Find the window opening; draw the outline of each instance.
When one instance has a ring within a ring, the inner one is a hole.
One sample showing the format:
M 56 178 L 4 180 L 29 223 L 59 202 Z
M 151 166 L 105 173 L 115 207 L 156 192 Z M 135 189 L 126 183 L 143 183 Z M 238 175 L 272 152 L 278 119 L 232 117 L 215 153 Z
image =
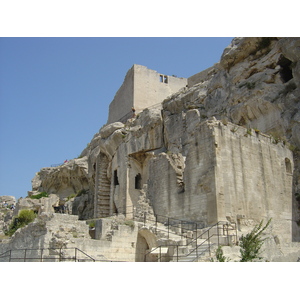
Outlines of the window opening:
M 286 172 L 291 174 L 292 173 L 292 169 L 291 162 L 288 158 L 285 158 L 285 162 Z
M 135 189 L 142 189 L 142 178 L 140 173 L 138 173 L 135 177 Z
M 165 83 L 167 84 L 168 82 L 168 76 L 164 75 L 160 75 L 160 82 Z
M 118 177 L 117 172 L 117 170 L 114 170 L 114 183 L 115 187 L 117 185 L 119 185 Z

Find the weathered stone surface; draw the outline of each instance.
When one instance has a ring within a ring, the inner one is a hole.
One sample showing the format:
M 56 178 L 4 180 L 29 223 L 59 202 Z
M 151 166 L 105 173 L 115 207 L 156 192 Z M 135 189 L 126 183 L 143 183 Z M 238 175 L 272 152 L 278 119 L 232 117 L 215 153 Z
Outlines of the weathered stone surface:
M 87 157 L 83 157 L 83 158 L 71 160 L 68 162 L 60 166 L 51 168 L 44 168 L 39 171 L 36 175 L 33 180 L 33 190 L 41 192 L 46 192 L 49 194 L 57 194 L 61 198 L 67 197 L 84 189 L 87 190 L 89 189 Z
M 14 196 L 0 196 L 0 206 L 9 206 L 14 205 L 16 204 L 16 200 Z
M 120 122 L 114 122 L 116 123 L 112 123 L 105 126 L 101 129 L 100 130 L 99 132 L 101 136 L 101 138 L 105 138 L 104 139 L 108 137 L 115 131 L 119 129 L 120 129 L 124 128 L 124 124 Z

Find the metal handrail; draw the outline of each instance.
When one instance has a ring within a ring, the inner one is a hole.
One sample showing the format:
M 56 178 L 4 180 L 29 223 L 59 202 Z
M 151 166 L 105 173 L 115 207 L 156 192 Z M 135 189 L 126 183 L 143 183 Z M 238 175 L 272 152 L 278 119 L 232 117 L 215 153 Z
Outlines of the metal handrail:
M 147 253 L 146 255 L 148 255 L 158 249 L 160 249 L 160 256 L 158 261 L 161 261 L 161 248 L 164 247 L 172 247 L 176 246 L 177 250 L 177 263 L 179 258 L 183 257 L 187 257 L 191 255 L 192 253 L 196 251 L 196 256 L 197 257 L 192 260 L 193 261 L 196 259 L 208 250 L 210 251 L 211 248 L 210 239 L 217 234 L 214 234 L 210 235 L 209 232 L 212 228 L 216 227 L 217 229 L 218 245 L 219 247 L 219 235 L 220 237 L 219 231 L 219 227 L 223 222 L 224 221 L 220 221 L 215 224 L 211 226 L 206 230 L 198 236 L 197 235 L 197 229 L 196 232 L 196 237 L 194 238 L 188 243 L 184 246 L 188 246 L 195 242 L 196 242 L 196 247 L 194 248 L 188 253 L 184 255 L 178 255 L 178 245 L 161 245 L 156 247 Z M 236 224 L 234 223 L 230 223 L 226 222 L 226 224 L 223 224 L 223 234 L 224 232 L 224 225 L 227 225 L 227 229 L 228 245 L 229 243 L 229 236 L 234 236 L 228 234 L 228 225 L 230 224 L 235 226 L 235 231 L 236 229 Z M 208 242 L 208 245 L 206 249 L 203 249 L 201 253 L 198 253 L 198 248 L 200 248 L 204 243 Z M 207 232 L 207 238 L 198 245 L 198 239 L 203 238 L 203 237 Z
M 181 220 L 183 219 L 178 219 L 157 214 L 154 214 L 155 220 L 155 229 L 157 230 L 168 232 L 168 238 L 170 233 L 170 229 L 174 228 L 181 229 L 181 233 L 179 234 L 173 230 L 172 233 L 181 237 L 186 237 L 183 231 L 185 230 L 188 231 L 194 230 L 194 228 L 199 229 L 204 228 L 204 226 L 202 222 L 191 221 Z M 134 221 L 135 220 L 139 220 L 144 223 L 145 226 L 148 221 L 152 221 L 154 220 L 147 219 L 147 212 L 143 212 L 143 216 L 136 216 L 135 214 L 136 210 L 135 209 L 136 207 L 132 205 L 128 206 L 123 206 L 121 210 L 119 207 L 119 212 L 113 214 L 113 215 L 117 215 L 122 214 L 126 217 L 126 216 L 131 214 Z M 166 231 L 157 227 L 157 223 L 160 223 L 168 227 Z M 183 227 L 184 224 L 191 226 L 192 226 L 192 230 L 190 227 Z M 131 208 L 131 210 L 127 210 L 127 208 Z M 163 218 L 163 221 L 158 219 Z
M 84 252 L 78 248 L 75 248 L 75 263 L 77 261 L 76 256 L 77 258 L 77 251 L 81 252 L 82 253 L 86 256 L 90 258 L 94 263 L 95 261 L 96 260 L 89 255 Z
M 19 260 L 17 261 L 23 260 L 24 262 L 29 261 L 36 260 L 42 262 L 46 260 L 57 260 L 61 262 L 62 261 L 73 261 L 77 262 L 85 260 L 84 258 L 78 258 L 78 256 L 77 252 L 80 252 L 86 257 L 93 262 L 97 261 L 92 257 L 80 249 L 75 247 L 76 248 L 28 248 L 14 249 L 8 250 L 0 255 L 0 258 L 3 258 L 8 257 L 10 262 L 13 260 Z M 63 257 L 62 254 L 62 250 L 74 250 L 75 254 L 74 256 L 68 257 Z M 56 254 L 52 254 L 52 257 L 45 257 L 45 255 L 44 251 L 47 250 L 59 250 L 60 252 Z M 41 254 L 39 255 L 28 257 L 28 251 L 41 251 Z M 24 251 L 24 256 L 20 255 L 20 257 L 13 257 L 12 252 L 16 252 L 18 251 Z

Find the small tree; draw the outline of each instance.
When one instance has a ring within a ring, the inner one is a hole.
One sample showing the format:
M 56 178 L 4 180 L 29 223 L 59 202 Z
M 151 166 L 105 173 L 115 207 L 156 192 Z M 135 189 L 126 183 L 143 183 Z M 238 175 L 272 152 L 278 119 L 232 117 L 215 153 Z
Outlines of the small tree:
M 253 228 L 253 230 L 245 236 L 242 235 L 240 239 L 240 244 L 241 262 L 250 262 L 257 258 L 259 260 L 263 258 L 260 255 L 260 250 L 263 244 L 266 239 L 262 239 L 261 234 L 262 236 L 263 231 L 268 227 L 271 221 L 271 218 L 263 228 L 263 220 L 257 225 Z

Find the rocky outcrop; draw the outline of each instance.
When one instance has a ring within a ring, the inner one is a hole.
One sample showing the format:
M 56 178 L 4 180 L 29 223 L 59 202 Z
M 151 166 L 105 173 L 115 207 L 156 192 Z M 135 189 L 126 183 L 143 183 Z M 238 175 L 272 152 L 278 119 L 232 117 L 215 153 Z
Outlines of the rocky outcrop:
M 64 198 L 69 196 L 82 190 L 88 190 L 89 188 L 88 172 L 87 157 L 83 157 L 83 158 L 71 160 L 58 167 L 44 168 L 40 170 L 33 179 L 32 182 L 33 191 L 46 192 L 49 194 L 57 194 L 60 198 Z

